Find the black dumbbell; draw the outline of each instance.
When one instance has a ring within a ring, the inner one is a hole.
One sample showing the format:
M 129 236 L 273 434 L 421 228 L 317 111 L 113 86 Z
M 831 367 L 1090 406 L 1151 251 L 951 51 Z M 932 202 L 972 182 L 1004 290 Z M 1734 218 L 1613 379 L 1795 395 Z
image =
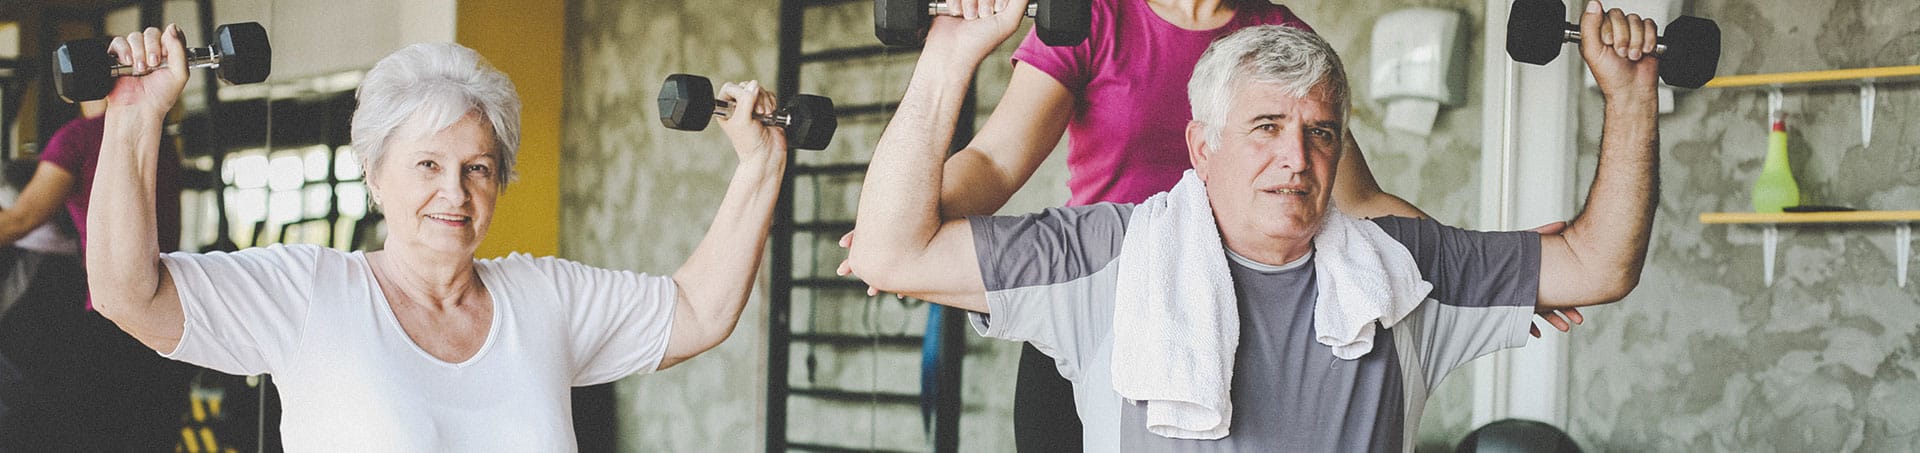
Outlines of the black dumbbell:
M 672 74 L 667 78 L 657 99 L 662 124 L 671 129 L 689 131 L 704 130 L 714 116 L 727 117 L 732 109 L 732 102 L 715 99 L 711 81 L 705 77 L 687 74 Z M 782 127 L 790 146 L 801 149 L 820 150 L 828 146 L 837 128 L 837 118 L 831 99 L 821 96 L 801 94 L 793 97 L 771 115 L 756 116 L 763 124 Z
M 232 84 L 246 84 L 264 81 L 270 75 L 271 51 L 267 33 L 261 25 L 255 22 L 220 25 L 216 30 L 216 40 L 207 46 L 187 48 L 187 64 L 192 68 L 214 68 L 216 77 Z M 64 43 L 54 51 L 56 92 L 70 103 L 104 98 L 113 88 L 115 77 L 137 75 L 132 67 L 119 65 L 117 58 L 107 52 L 111 38 L 95 38 Z
M 954 12 L 946 1 L 910 0 L 875 0 L 874 19 L 876 36 L 887 46 L 916 46 L 922 43 L 931 24 L 931 15 L 950 15 Z M 1066 46 L 1077 45 L 1086 39 L 1090 29 L 1091 9 L 1089 0 L 1032 0 L 1025 15 L 1035 18 L 1035 27 L 1041 40 L 1050 46 Z
M 1660 60 L 1660 76 L 1668 85 L 1698 89 L 1714 77 L 1720 55 L 1721 31 L 1714 21 L 1692 16 L 1680 16 L 1665 27 L 1665 36 L 1659 37 L 1654 53 Z M 1543 66 L 1557 57 L 1563 42 L 1578 43 L 1581 38 L 1578 26 L 1564 21 L 1566 6 L 1558 0 L 1517 0 L 1510 11 L 1506 48 L 1509 55 L 1517 61 Z

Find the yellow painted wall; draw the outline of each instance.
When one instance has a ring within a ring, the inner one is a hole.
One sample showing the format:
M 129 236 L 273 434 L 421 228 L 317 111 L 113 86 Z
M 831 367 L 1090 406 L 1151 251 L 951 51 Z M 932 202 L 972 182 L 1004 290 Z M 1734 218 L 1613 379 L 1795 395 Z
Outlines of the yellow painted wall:
M 558 252 L 560 140 L 563 75 L 565 8 L 562 2 L 528 2 L 520 0 L 459 0 L 457 4 L 456 41 L 477 51 L 511 78 L 523 103 L 521 122 L 521 144 L 517 158 L 518 181 L 510 185 L 499 201 L 494 221 L 487 237 L 475 254 L 481 258 L 503 256 L 511 252 L 523 252 L 538 256 L 554 255 Z

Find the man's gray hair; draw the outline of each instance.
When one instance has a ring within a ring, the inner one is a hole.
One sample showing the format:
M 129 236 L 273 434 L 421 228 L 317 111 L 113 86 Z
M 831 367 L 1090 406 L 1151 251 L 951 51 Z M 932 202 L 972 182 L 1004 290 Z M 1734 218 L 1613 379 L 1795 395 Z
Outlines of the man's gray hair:
M 515 178 L 514 166 L 519 140 L 520 101 L 512 83 L 506 75 L 488 64 L 476 51 L 453 43 L 424 43 L 407 46 L 382 59 L 367 73 L 356 94 L 358 104 L 351 121 L 351 143 L 364 168 L 371 173 L 384 154 L 386 145 L 403 126 L 412 126 L 423 133 L 431 134 L 445 129 L 469 114 L 476 114 L 490 124 L 494 151 L 498 160 L 494 179 L 503 186 Z
M 1188 86 L 1193 119 L 1203 124 L 1208 145 L 1217 147 L 1235 91 L 1249 83 L 1274 83 L 1292 97 L 1305 97 L 1315 86 L 1326 83 L 1343 121 L 1348 113 L 1349 87 L 1345 70 L 1333 48 L 1315 32 L 1287 26 L 1270 25 L 1245 28 L 1213 42 L 1198 61 Z

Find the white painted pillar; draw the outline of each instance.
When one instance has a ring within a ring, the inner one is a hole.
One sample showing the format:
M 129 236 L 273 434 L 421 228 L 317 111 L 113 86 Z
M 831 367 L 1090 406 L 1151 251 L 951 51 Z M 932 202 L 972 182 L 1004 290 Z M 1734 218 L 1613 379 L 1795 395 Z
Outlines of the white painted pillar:
M 1507 14 L 1512 0 L 1487 0 L 1483 101 L 1484 111 L 1480 230 L 1518 230 L 1572 218 L 1576 204 L 1577 132 L 1581 60 L 1574 45 L 1566 45 L 1561 56 L 1545 67 L 1514 62 L 1505 52 Z M 1475 363 L 1473 423 L 1475 427 L 1504 418 L 1534 419 L 1566 428 L 1567 346 L 1557 331 L 1545 327 L 1545 337 L 1531 341 L 1527 347 L 1480 359 Z M 1584 3 L 1569 3 L 1569 14 L 1579 12 Z

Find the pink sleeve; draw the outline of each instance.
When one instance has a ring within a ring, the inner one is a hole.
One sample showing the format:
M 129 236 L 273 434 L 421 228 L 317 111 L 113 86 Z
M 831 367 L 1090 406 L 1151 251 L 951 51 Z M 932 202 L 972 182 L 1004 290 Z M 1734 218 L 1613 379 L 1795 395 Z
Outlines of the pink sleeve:
M 85 161 L 92 155 L 97 154 L 97 150 L 89 153 L 83 140 L 79 135 L 86 135 L 75 132 L 76 128 L 70 125 L 59 130 L 49 139 L 46 147 L 40 154 L 40 161 L 52 163 L 72 173 L 77 174 L 85 169 Z M 92 143 L 92 148 L 98 149 L 99 143 Z
M 1091 79 L 1090 44 L 1101 36 L 1092 36 L 1078 45 L 1067 47 L 1056 47 L 1047 45 L 1038 38 L 1036 30 L 1030 30 L 1014 53 L 1012 60 L 1016 63 L 1025 63 L 1047 74 L 1063 85 L 1076 96 L 1080 96 Z

